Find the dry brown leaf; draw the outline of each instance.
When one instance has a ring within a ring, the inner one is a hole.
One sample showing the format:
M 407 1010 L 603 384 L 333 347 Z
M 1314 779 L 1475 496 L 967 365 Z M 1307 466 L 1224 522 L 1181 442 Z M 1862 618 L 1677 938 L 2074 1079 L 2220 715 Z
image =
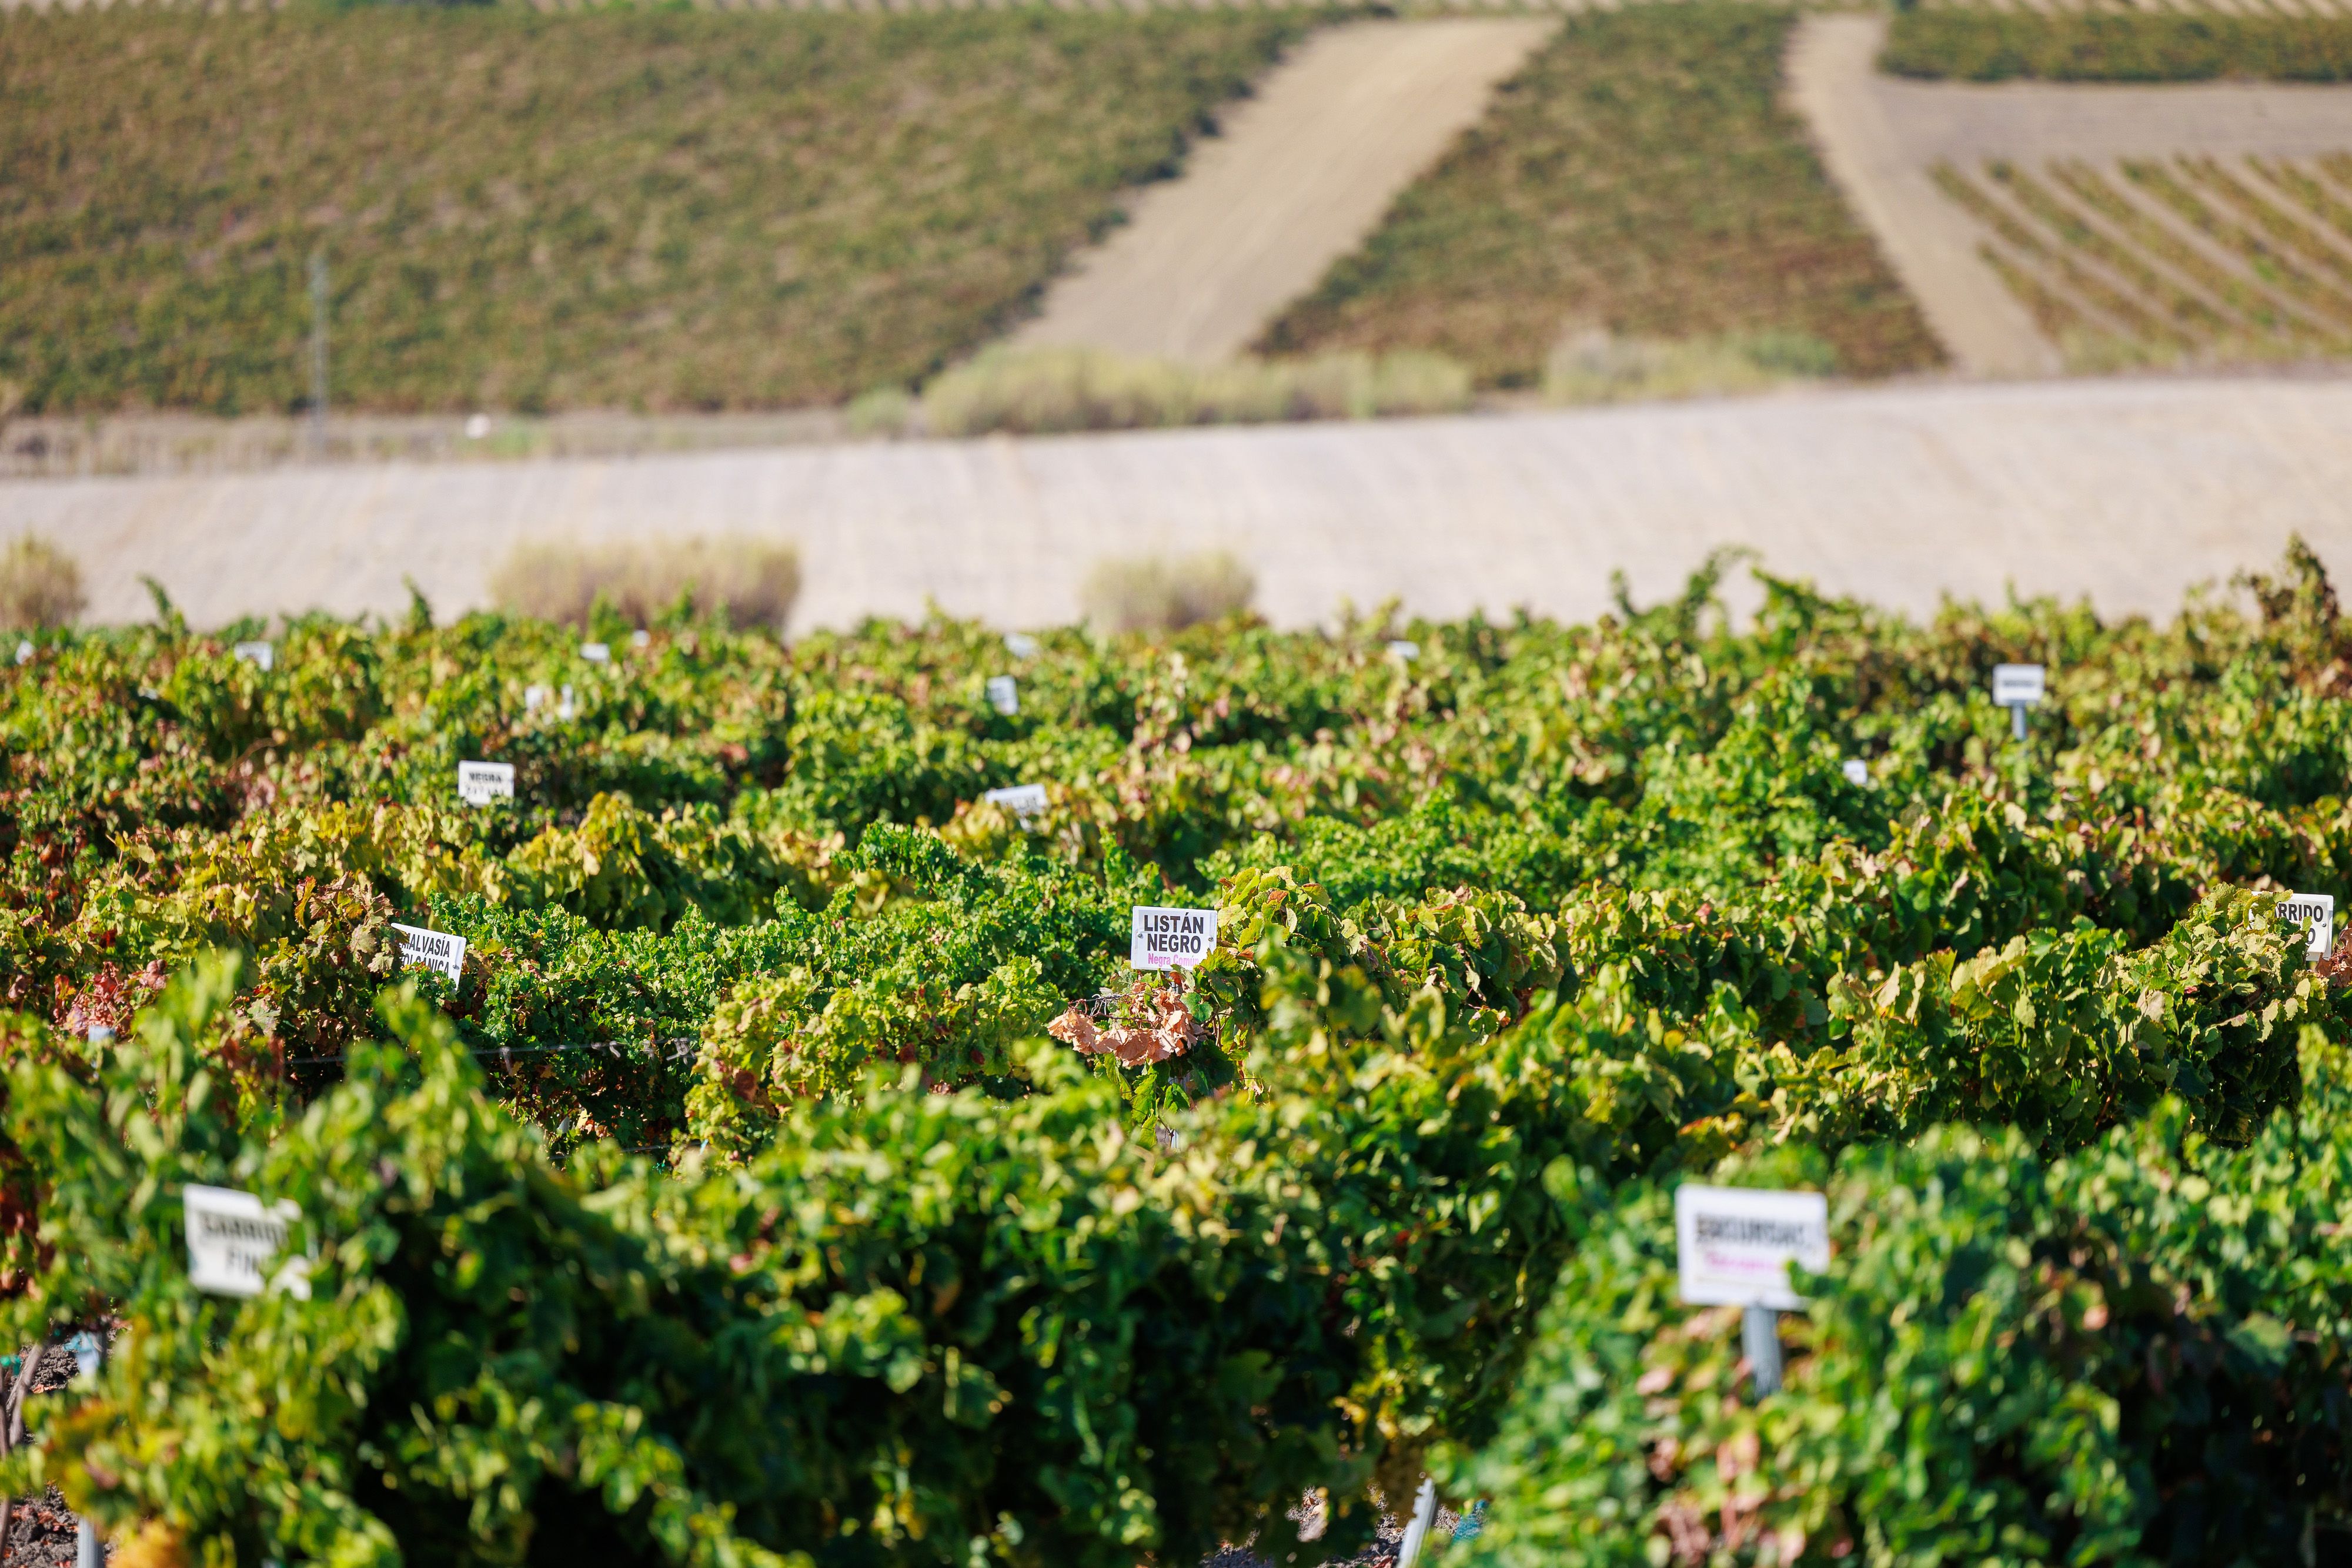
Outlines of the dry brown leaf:
M 1080 1053 L 1090 1054 L 1101 1052 L 1105 1047 L 1097 1030 L 1083 1003 L 1073 1003 L 1067 1011 L 1047 1025 L 1047 1033 L 1054 1038 L 1073 1045 Z

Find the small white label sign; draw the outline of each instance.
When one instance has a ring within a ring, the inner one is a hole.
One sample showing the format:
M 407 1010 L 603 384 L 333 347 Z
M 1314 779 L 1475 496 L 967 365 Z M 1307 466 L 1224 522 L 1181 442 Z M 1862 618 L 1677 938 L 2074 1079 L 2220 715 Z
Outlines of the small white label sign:
M 1413 640 L 1391 640 L 1386 645 L 1388 655 L 1402 663 L 1409 663 L 1418 658 L 1421 652 L 1420 644 Z
M 1033 657 L 1039 652 L 1040 645 L 1034 637 L 1026 633 L 1015 632 L 1005 634 L 1004 644 L 1008 652 L 1014 657 L 1025 659 Z
M 249 641 L 234 643 L 232 651 L 235 657 L 253 664 L 266 674 L 274 671 L 274 644 L 267 641 Z
M 1830 1261 L 1825 1196 L 1818 1193 L 1720 1187 L 1686 1184 L 1676 1189 L 1675 1207 L 1681 1298 L 1687 1303 L 1753 1305 L 1793 1312 L 1806 1304 L 1789 1286 L 1788 1267 L 1792 1262 L 1816 1273 L 1827 1270 Z
M 2333 949 L 2333 922 L 2335 900 L 2333 894 L 2291 894 L 2278 902 L 2277 912 L 2280 921 L 2305 926 L 2307 934 L 2307 956 L 2315 959 L 2326 957 Z
M 1991 681 L 1994 705 L 2005 707 L 2039 705 L 2044 698 L 2045 667 L 2040 664 L 2002 664 L 1995 667 Z
M 1857 787 L 1866 787 L 1869 782 L 1869 770 L 1867 762 L 1862 758 L 1845 758 L 1842 764 L 1842 773 L 1847 782 Z
M 290 1259 L 272 1274 L 272 1265 L 286 1248 L 293 1223 L 300 1212 L 290 1201 L 267 1205 L 258 1196 L 244 1191 L 192 1184 L 184 1188 L 184 1219 L 191 1283 L 201 1291 L 250 1299 L 271 1288 L 283 1289 L 305 1301 L 310 1297 L 307 1259 Z
M 394 923 L 391 928 L 402 935 L 401 962 L 404 966 L 415 965 L 422 966 L 442 975 L 455 985 L 460 978 L 467 943 L 464 937 Z
M 982 797 L 985 801 L 998 805 L 1019 818 L 1025 818 L 1043 812 L 1048 804 L 1045 787 L 1040 784 L 1030 784 L 989 789 Z
M 1019 712 L 1018 688 L 1015 679 L 1008 674 L 988 678 L 985 688 L 987 700 L 994 710 L 1001 715 L 1011 716 Z
M 459 762 L 457 769 L 457 790 L 462 800 L 470 805 L 486 805 L 496 800 L 514 798 L 515 768 L 510 764 L 470 760 Z
M 608 664 L 611 659 L 610 644 L 599 642 L 583 643 L 580 649 L 581 657 L 587 662 L 597 664 Z
M 1215 947 L 1219 911 L 1175 907 L 1134 906 L 1131 916 L 1130 959 L 1132 967 L 1142 970 L 1162 970 L 1173 967 L 1195 968 Z
M 524 695 L 526 713 L 536 712 L 558 695 L 557 689 L 542 685 L 532 685 L 526 687 Z M 560 699 L 556 710 L 556 716 L 560 719 L 568 720 L 575 716 L 573 688 L 568 685 L 560 687 Z

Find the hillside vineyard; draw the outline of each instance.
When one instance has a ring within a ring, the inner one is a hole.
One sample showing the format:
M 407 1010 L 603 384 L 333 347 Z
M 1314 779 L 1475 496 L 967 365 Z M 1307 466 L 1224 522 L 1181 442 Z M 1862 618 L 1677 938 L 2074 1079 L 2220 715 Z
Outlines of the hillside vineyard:
M 1759 573 L 1760 610 L 1735 625 L 1710 566 L 1675 601 L 1573 627 L 1520 617 L 1434 623 L 1381 613 L 1299 632 L 1234 620 L 1168 637 L 1003 636 L 947 618 L 779 641 L 680 611 L 646 630 L 497 618 L 190 628 L 164 603 L 146 625 L 33 635 L 4 670 L 0 1291 L 10 1349 L 89 1329 L 112 1337 L 101 1369 L 32 1403 L 6 1485 L 51 1482 L 142 1563 L 1192 1565 L 1228 1542 L 1279 1565 L 1355 1552 L 1422 1480 L 1483 1514 L 1449 1563 L 2329 1563 L 2352 1549 L 2352 1254 L 2338 1230 L 2352 1168 L 2341 949 L 2313 958 L 2281 899 L 2352 894 L 2352 628 L 2300 544 L 2277 570 L 2193 600 L 2168 627 L 2043 602 L 1949 608 L 1923 627 Z M 1673 1194 L 1684 1180 L 1826 1194 L 1831 1264 L 1780 1321 L 1782 1385 L 1756 1397 L 1739 1310 L 1677 1298 Z M 282 1253 L 237 1260 L 237 1294 L 191 1282 L 192 1186 L 287 1229 Z M 1212 942 L 1195 967 L 1130 968 L 1140 909 Z M 2047 668 L 2021 741 L 1990 689 L 2000 664 Z M 460 763 L 511 766 L 512 794 L 458 795 Z

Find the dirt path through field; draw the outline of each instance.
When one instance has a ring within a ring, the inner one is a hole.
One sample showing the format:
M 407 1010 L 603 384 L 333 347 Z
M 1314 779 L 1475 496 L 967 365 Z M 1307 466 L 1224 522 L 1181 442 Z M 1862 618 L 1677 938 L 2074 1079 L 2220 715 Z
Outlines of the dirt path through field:
M 1968 218 L 1941 194 L 1896 129 L 1897 113 L 1874 67 L 1887 22 L 1880 16 L 1814 15 L 1801 20 L 1791 40 L 1789 68 L 1790 96 L 1808 122 L 1830 175 L 1873 233 L 1892 268 L 1918 305 L 1957 368 L 1969 374 L 2015 377 L 2058 370 L 2059 357 L 2027 311 L 1977 254 L 1975 232 Z
M 1401 191 L 1483 112 L 1493 87 L 1517 67 L 1557 24 L 1537 18 L 1362 21 L 1317 31 L 1226 117 L 1220 135 L 1197 141 L 1182 175 L 1140 193 L 1130 219 L 1050 290 L 1040 316 L 1013 334 L 1017 345 L 1092 345 L 1128 354 L 1214 361 L 1238 354 L 1282 307 L 1314 286 L 1330 264 L 1360 244 Z
M 2297 158 L 2352 151 L 2352 88 L 2300 84 L 2202 83 L 2166 85 L 1922 82 L 1880 77 L 1874 64 L 1888 22 L 1882 15 L 1813 15 L 1800 25 L 1790 57 L 1790 91 L 1812 130 L 1827 165 L 1962 371 L 1987 375 L 2031 375 L 2057 368 L 2057 350 L 1982 256 L 1984 228 L 1937 187 L 1933 172 L 1940 164 L 1971 172 L 1996 162 L 2041 167 L 2059 159 L 2100 163 L 2192 155 Z
M 1293 625 L 1394 597 L 1433 615 L 1517 607 L 1587 618 L 1607 608 L 1610 570 L 1622 567 L 1644 600 L 1665 594 L 1716 546 L 1751 545 L 1773 570 L 1920 613 L 1946 591 L 1998 601 L 2006 589 L 2089 595 L 2105 611 L 2172 613 L 2189 583 L 2273 561 L 2298 529 L 2341 574 L 2352 569 L 2352 380 L 2252 379 L 1923 384 L 1720 402 L 1424 420 L 967 442 L 876 443 L 631 458 L 334 466 L 172 478 L 0 481 L 0 539 L 37 528 L 83 562 L 97 618 L 122 620 L 150 613 L 141 575 L 156 577 L 200 625 L 254 611 L 400 612 L 412 575 L 444 613 L 483 602 L 487 572 L 520 538 L 749 532 L 799 540 L 808 585 L 796 623 L 842 625 L 869 613 L 920 617 L 928 601 L 1009 626 L 1069 620 L 1082 577 L 1098 557 L 1223 547 L 1252 564 L 1269 615 Z

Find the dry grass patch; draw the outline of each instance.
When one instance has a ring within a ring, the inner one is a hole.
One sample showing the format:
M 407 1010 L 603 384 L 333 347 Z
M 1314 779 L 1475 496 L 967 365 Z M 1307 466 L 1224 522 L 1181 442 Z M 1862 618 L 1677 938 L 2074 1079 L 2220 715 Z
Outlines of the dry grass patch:
M 1084 616 L 1099 630 L 1115 632 L 1175 631 L 1243 613 L 1251 605 L 1256 587 L 1255 576 L 1230 553 L 1216 550 L 1171 559 L 1158 557 L 1102 560 L 1092 569 L 1080 591 Z
M 991 350 L 934 380 L 924 391 L 920 405 L 924 425 L 935 434 L 969 435 L 997 432 L 1036 433 L 1341 418 L 1452 412 L 1470 405 L 1470 373 L 1459 364 L 1430 353 L 1333 354 L 1300 361 L 1247 361 L 1212 366 L 1129 357 L 1081 347 Z
M 1722 338 L 1665 342 L 1617 337 L 1597 327 L 1565 335 L 1547 361 L 1543 389 L 1547 400 L 1565 403 L 1609 402 L 1751 392 L 1830 374 L 1834 370 L 1834 350 L 1821 340 L 1799 333 L 1736 334 Z
M 11 631 L 47 629 L 70 623 L 88 604 L 79 564 L 62 550 L 38 536 L 25 534 L 0 550 L 0 626 Z
M 789 543 L 732 538 L 718 539 L 655 540 L 594 545 L 544 541 L 518 546 L 494 573 L 489 586 L 496 603 L 510 612 L 584 627 L 600 603 L 641 627 L 683 606 L 721 616 L 734 626 L 782 632 L 800 589 L 799 550 Z
M 1926 324 L 1829 182 L 1782 94 L 1782 62 L 1793 13 L 1704 0 L 1577 16 L 1501 90 L 1486 118 L 1399 198 L 1374 235 L 1271 328 L 1260 347 L 1279 353 L 1423 349 L 1466 363 L 1480 385 L 1536 386 L 1545 378 L 1547 353 L 1566 328 L 1591 323 L 1623 339 L 1658 342 L 1721 340 L 1738 334 L 1796 333 L 1829 345 L 1841 374 L 1870 376 L 1928 366 L 1940 357 Z

